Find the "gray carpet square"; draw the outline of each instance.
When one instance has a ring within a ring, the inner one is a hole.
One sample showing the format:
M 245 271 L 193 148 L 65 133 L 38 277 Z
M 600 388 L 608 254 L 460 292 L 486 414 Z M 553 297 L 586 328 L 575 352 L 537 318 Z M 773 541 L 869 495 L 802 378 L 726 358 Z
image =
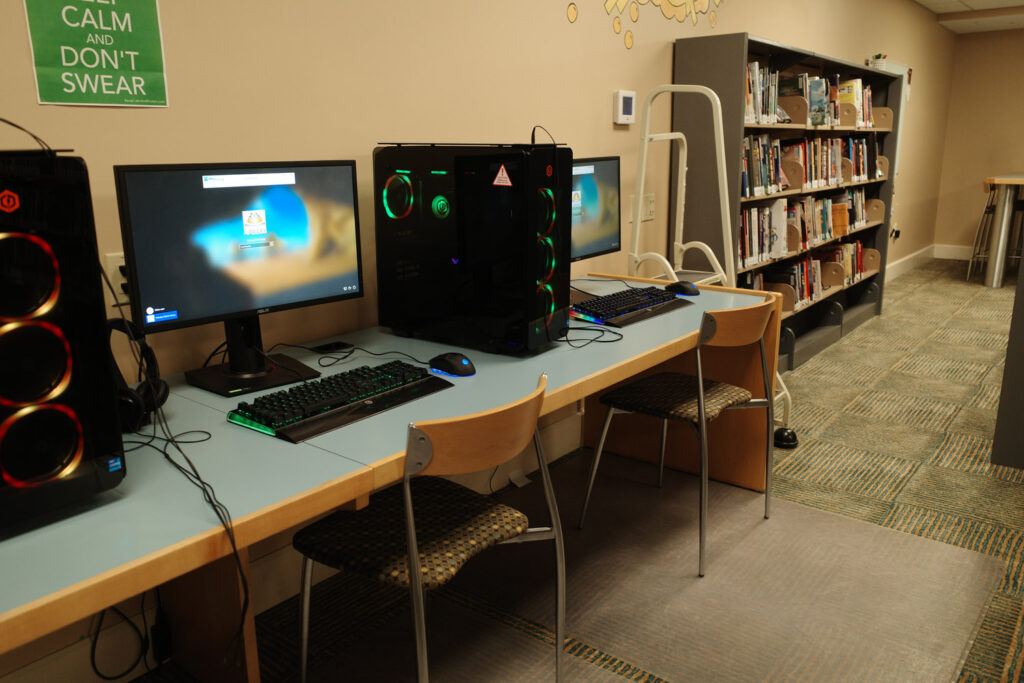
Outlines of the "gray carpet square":
M 889 421 L 898 424 L 904 424 L 939 431 L 946 431 L 960 408 L 959 404 L 912 396 L 907 396 L 890 392 L 868 390 L 860 394 L 844 408 L 845 412 Z
M 951 328 L 942 327 L 934 331 L 929 337 L 929 341 L 935 341 L 957 347 L 977 347 L 1005 352 L 1008 340 L 1008 335 L 995 332 L 973 329 Z
M 795 452 L 773 471 L 780 478 L 795 479 L 886 501 L 892 501 L 915 471 L 917 464 L 913 461 L 822 441 L 806 439 Z
M 917 428 L 910 426 L 885 422 L 846 413 L 838 415 L 826 425 L 814 432 L 806 432 L 807 436 L 812 437 L 816 440 L 839 445 L 856 444 L 858 448 L 867 451 L 910 460 L 922 460 L 927 458 L 942 441 L 943 435 L 934 431 Z
M 958 412 L 947 428 L 950 431 L 957 433 L 964 433 L 990 439 L 994 437 L 997 414 L 997 410 L 964 406 Z
M 938 378 L 950 382 L 954 382 L 962 384 L 977 384 L 987 373 L 991 369 L 991 365 L 970 360 L 964 360 L 915 352 L 905 357 L 892 367 L 893 371 L 920 377 Z
M 900 394 L 930 399 L 940 399 L 947 402 L 960 403 L 967 403 L 976 393 L 976 385 L 952 383 L 944 379 L 907 374 L 893 370 L 886 373 L 875 384 L 875 389 L 891 394 Z
M 990 367 L 1003 359 L 1006 351 L 1006 342 L 1004 338 L 1002 346 L 996 348 L 980 346 L 955 344 L 932 338 L 921 342 L 915 350 L 916 353 L 947 358 L 981 363 Z M 939 328 L 945 330 L 951 328 Z
M 927 464 L 921 465 L 915 476 L 904 486 L 897 499 L 900 503 L 919 506 L 997 524 L 1001 524 L 1016 528 L 1024 528 L 1024 487 L 1015 483 Z
M 821 385 L 835 384 L 842 385 L 848 385 L 852 378 L 857 378 L 858 384 L 863 387 L 870 387 L 882 373 L 883 369 L 861 362 L 846 360 L 832 360 L 824 353 L 816 356 L 795 371 L 802 376 L 811 377 Z M 849 357 L 846 353 L 842 357 Z

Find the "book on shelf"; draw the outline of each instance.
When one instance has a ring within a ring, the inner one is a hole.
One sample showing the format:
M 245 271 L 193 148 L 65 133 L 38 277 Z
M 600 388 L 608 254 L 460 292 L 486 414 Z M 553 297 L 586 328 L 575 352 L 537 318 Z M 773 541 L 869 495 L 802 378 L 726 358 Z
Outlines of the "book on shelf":
M 863 247 L 861 241 L 856 241 L 827 247 L 816 252 L 822 261 L 838 262 L 843 268 L 845 285 L 851 285 L 861 280 L 863 276 Z
M 769 268 L 763 274 L 763 282 L 768 283 L 783 283 L 792 287 L 795 295 L 794 302 L 794 311 L 798 311 L 810 303 L 820 299 L 822 295 L 821 276 L 821 262 L 818 258 L 808 257 L 783 266 Z
M 820 77 L 811 77 L 808 81 L 809 124 L 816 126 L 828 125 L 830 121 L 828 112 L 829 108 L 828 91 L 829 87 L 827 81 Z
M 854 105 L 856 111 L 858 127 L 862 125 L 864 108 L 863 103 L 864 90 L 861 78 L 856 78 L 840 82 L 838 96 L 840 103 L 845 103 Z
M 759 197 L 778 192 L 787 188 L 792 184 L 782 168 L 783 155 L 778 138 L 773 140 L 769 134 L 765 133 L 758 135 L 748 135 L 743 138 L 743 154 L 742 197 Z
M 831 213 L 833 233 L 836 236 L 844 236 L 848 234 L 850 226 L 849 219 L 849 205 L 844 202 L 837 202 L 833 201 L 831 207 Z
M 806 250 L 830 240 L 835 237 L 832 209 L 832 199 L 828 197 L 821 198 L 812 196 L 791 199 L 788 203 L 786 210 L 787 222 L 793 225 L 800 236 L 799 250 Z M 789 249 L 794 249 L 797 245 L 789 245 Z
M 829 117 L 831 125 L 838 125 L 840 120 L 839 117 L 839 104 L 838 95 L 840 76 L 839 74 L 833 74 L 828 77 L 829 85 Z
M 742 209 L 740 215 L 740 236 L 737 255 L 741 267 L 752 267 L 770 260 L 783 257 L 787 254 L 786 203 L 782 197 L 765 206 L 753 206 Z
M 756 61 L 747 63 L 746 84 L 746 97 L 744 122 L 750 124 L 773 124 L 778 122 L 777 109 L 779 72 L 768 69 Z

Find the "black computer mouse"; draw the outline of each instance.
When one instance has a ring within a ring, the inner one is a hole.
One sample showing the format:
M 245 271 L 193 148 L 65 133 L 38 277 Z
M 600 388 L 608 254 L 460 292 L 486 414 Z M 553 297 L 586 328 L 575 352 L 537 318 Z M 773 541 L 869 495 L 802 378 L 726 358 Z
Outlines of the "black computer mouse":
M 665 286 L 665 290 L 674 293 L 678 295 L 695 296 L 700 294 L 700 290 L 693 284 L 687 281 L 678 281 L 676 282 L 671 282 Z
M 476 371 L 474 366 L 470 359 L 461 353 L 457 352 L 446 352 L 438 355 L 430 359 L 429 366 L 432 370 L 449 375 L 460 377 L 473 375 Z

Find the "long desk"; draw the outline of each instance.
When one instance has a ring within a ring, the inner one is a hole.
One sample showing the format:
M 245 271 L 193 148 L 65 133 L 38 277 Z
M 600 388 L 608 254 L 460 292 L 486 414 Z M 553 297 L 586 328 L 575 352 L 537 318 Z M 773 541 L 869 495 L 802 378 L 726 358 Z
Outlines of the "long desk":
M 688 307 L 624 328 L 621 342 L 573 348 L 561 342 L 536 356 L 510 357 L 463 349 L 478 368 L 475 376 L 451 380 L 456 386 L 294 445 L 230 424 L 224 417 L 239 401 L 212 395 L 171 377 L 171 395 L 164 410 L 174 433 L 204 429 L 212 438 L 182 447 L 233 515 L 237 543 L 246 562 L 247 547 L 344 504 L 365 505 L 373 491 L 401 480 L 407 423 L 480 411 L 506 403 L 531 391 L 540 373 L 548 373 L 548 390 L 541 413 L 545 416 L 658 366 L 688 363 L 703 311 L 750 306 L 765 295 L 708 286 Z M 246 623 L 244 656 L 228 671 L 221 669 L 224 650 L 238 623 L 241 596 L 230 559 L 230 544 L 199 491 L 151 449 L 139 449 L 127 455 L 127 477 L 120 486 L 95 497 L 74 514 L 0 540 L 0 565 L 4 579 L 0 594 L 0 652 L 5 652 L 161 584 L 176 624 L 176 657 L 203 679 L 258 681 L 254 623 L 251 610 Z M 712 440 L 712 459 L 719 453 L 730 464 L 712 476 L 763 490 L 765 422 L 754 414 L 728 437 Z M 376 327 L 343 336 L 345 341 L 376 352 L 401 351 L 424 360 L 453 346 L 394 336 Z M 707 375 L 757 388 L 760 369 L 756 345 L 709 360 Z M 350 359 L 333 366 L 326 374 L 387 360 L 357 352 Z M 781 306 L 779 301 L 765 337 L 771 358 L 776 356 Z M 598 293 L 622 287 L 621 282 L 586 282 L 583 286 Z M 316 368 L 317 355 L 292 349 L 289 354 Z M 207 601 L 195 598 L 195 590 L 221 601 L 214 615 Z M 749 411 L 733 411 L 743 418 Z

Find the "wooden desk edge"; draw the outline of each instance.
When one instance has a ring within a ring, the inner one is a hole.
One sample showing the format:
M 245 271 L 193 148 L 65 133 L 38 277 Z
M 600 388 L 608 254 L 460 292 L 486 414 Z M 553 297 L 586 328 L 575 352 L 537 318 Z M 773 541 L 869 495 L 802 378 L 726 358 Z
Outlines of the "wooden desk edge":
M 5 635 L 0 641 L 0 654 L 12 650 L 117 603 L 206 565 L 231 553 L 231 548 L 223 529 L 216 527 L 175 544 L 0 614 L 0 629 Z M 373 488 L 374 473 L 370 467 L 364 466 L 355 471 L 235 520 L 234 525 L 237 544 L 241 549 L 371 492 Z

